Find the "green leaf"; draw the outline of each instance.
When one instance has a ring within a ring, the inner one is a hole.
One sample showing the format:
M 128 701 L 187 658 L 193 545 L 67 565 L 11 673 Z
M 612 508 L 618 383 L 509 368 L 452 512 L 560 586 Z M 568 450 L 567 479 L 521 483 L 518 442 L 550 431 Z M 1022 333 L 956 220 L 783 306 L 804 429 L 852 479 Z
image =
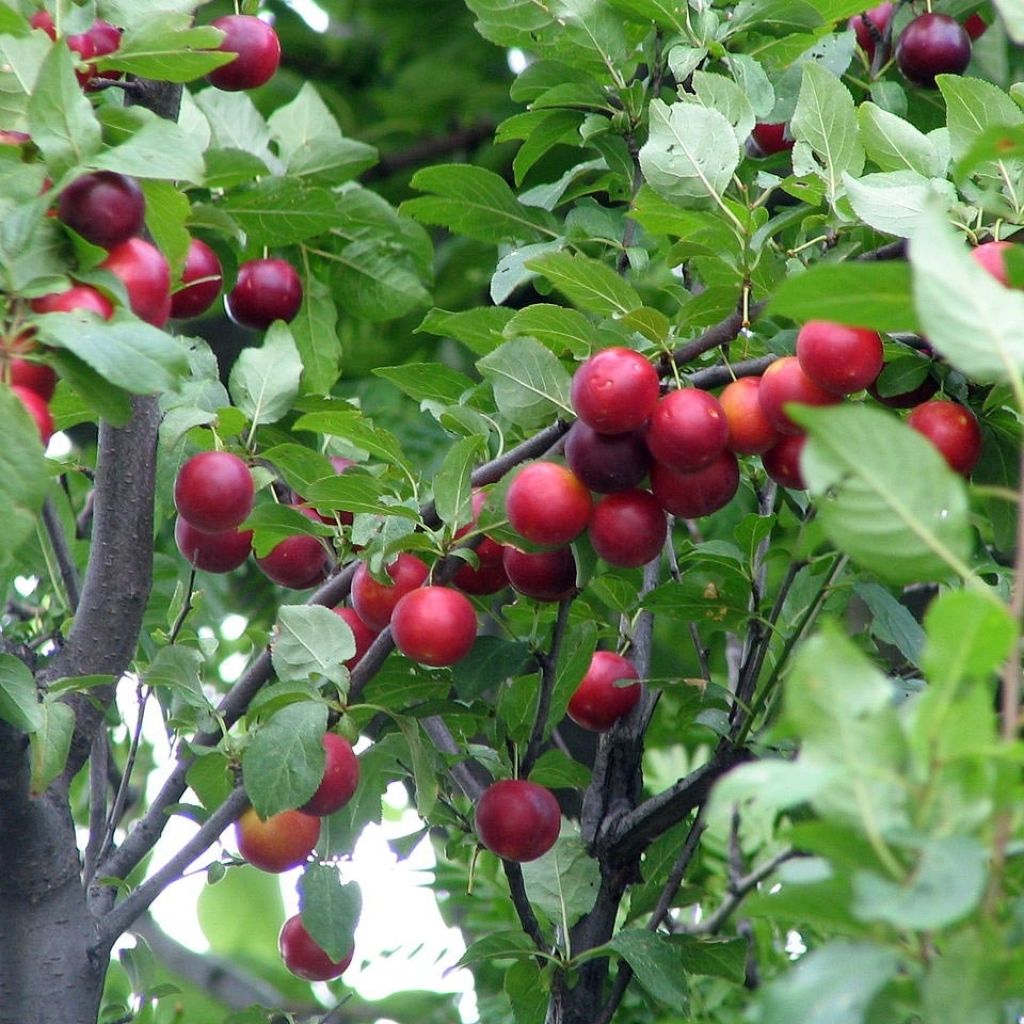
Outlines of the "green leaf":
M 48 488 L 49 478 L 37 427 L 16 395 L 8 387 L 0 387 L 0 435 L 5 439 L 0 448 L 0 501 L 4 510 L 4 527 L 0 534 L 0 564 L 6 563 L 16 554 L 34 529 Z
M 507 342 L 478 362 L 478 369 L 492 384 L 499 411 L 515 424 L 525 427 L 539 426 L 553 415 L 574 416 L 569 397 L 570 377 L 555 356 L 540 343 L 525 337 Z
M 191 18 L 186 14 L 161 12 L 156 16 L 126 21 L 118 51 L 95 62 L 100 70 L 118 70 L 146 78 L 171 82 L 186 82 L 200 77 L 232 60 L 230 54 L 216 50 L 223 35 L 211 26 L 191 27 Z
M 292 101 L 277 108 L 268 120 L 268 125 L 282 159 L 287 160 L 317 140 L 336 140 L 341 138 L 341 130 L 335 117 L 312 83 L 306 80 Z
M 33 733 L 42 727 L 45 713 L 39 701 L 33 675 L 23 662 L 12 655 L 0 654 L 0 719 L 27 733 Z
M 143 678 L 146 685 L 156 687 L 166 687 L 176 699 L 190 707 L 204 711 L 213 709 L 210 700 L 202 690 L 201 671 L 204 659 L 200 651 L 177 644 L 171 644 L 160 649 L 154 659 L 146 669 Z
M 1004 288 L 972 260 L 936 209 L 928 209 L 922 217 L 918 231 L 911 243 L 910 258 L 914 271 L 914 297 L 921 325 L 931 344 L 958 369 L 974 380 L 982 382 L 1008 382 L 1018 378 L 1024 368 L 1024 294 Z
M 66 763 L 75 726 L 75 714 L 69 706 L 59 701 L 47 701 L 40 705 L 41 719 L 35 731 L 30 734 L 30 751 L 31 767 L 30 792 L 32 796 L 39 796 L 46 790 L 50 783 L 62 773 Z
M 531 902 L 542 909 L 552 921 L 566 920 L 571 924 L 592 908 L 601 883 L 600 870 L 596 861 L 590 857 L 574 829 L 566 828 L 551 849 L 541 857 L 523 865 L 522 870 L 527 892 Z
M 329 288 L 317 278 L 308 275 L 304 281 L 304 297 L 298 315 L 290 324 L 293 340 L 302 362 L 301 389 L 304 393 L 328 394 L 338 379 L 342 354 L 337 327 L 337 309 Z
M 178 180 L 196 184 L 204 181 L 205 169 L 202 152 L 193 137 L 176 123 L 160 117 L 140 106 L 105 112 L 104 121 L 109 135 L 125 140 L 89 159 L 86 166 L 97 169 L 107 169 L 147 179 Z
M 430 310 L 416 330 L 442 337 L 450 337 L 463 343 L 478 355 L 485 355 L 499 346 L 503 340 L 503 330 L 513 315 L 513 311 L 496 307 L 482 307 L 460 312 L 450 312 L 436 308 Z
M 245 348 L 233 366 L 229 380 L 229 389 L 234 403 L 254 425 L 277 422 L 288 413 L 298 393 L 302 364 L 289 327 L 283 321 L 277 321 L 268 329 L 261 348 Z
M 322 740 L 327 724 L 327 706 L 310 700 L 286 705 L 280 709 L 256 731 L 242 756 L 243 784 L 253 806 L 262 819 L 301 806 L 314 794 L 324 775 L 325 755 Z
M 333 477 L 336 473 L 328 458 L 318 451 L 298 444 L 286 443 L 262 451 L 261 455 L 281 474 L 288 486 L 298 493 L 304 496 L 315 481 Z
M 516 1024 L 543 1024 L 546 1018 L 549 995 L 548 989 L 536 965 L 528 961 L 516 961 L 504 973 L 503 989 L 513 1009 Z
M 833 204 L 841 193 L 844 172 L 856 178 L 863 169 L 865 156 L 859 136 L 856 112 L 852 96 L 838 77 L 811 60 L 803 64 L 803 77 L 796 109 L 790 122 L 790 130 L 798 143 L 806 143 L 820 162 L 812 162 L 811 169 L 825 182 L 828 198 Z M 794 149 L 794 166 L 796 170 L 798 153 Z
M 250 244 L 257 246 L 283 246 L 299 242 L 324 233 L 334 226 L 336 219 L 336 202 L 330 191 L 326 188 L 306 186 L 292 178 L 265 178 L 251 188 L 236 190 L 218 205 L 218 209 L 230 216 L 246 234 Z
M 425 224 L 442 226 L 455 233 L 489 243 L 499 243 L 507 241 L 534 241 L 546 236 L 555 237 L 550 216 L 540 210 L 522 205 L 503 179 L 491 171 L 471 165 L 444 165 L 427 168 L 416 173 L 411 182 L 412 188 L 435 194 L 407 200 L 400 211 Z
M 493 933 L 470 944 L 455 966 L 464 967 L 477 963 L 484 963 L 496 960 L 532 958 L 536 953 L 536 948 L 528 936 L 521 929 Z
M 347 681 L 348 673 L 343 663 L 355 654 L 355 645 L 351 630 L 345 621 L 331 610 L 320 606 L 286 606 L 279 608 L 277 637 L 272 646 L 273 665 L 278 678 L 284 681 L 321 677 L 340 684 Z
M 923 654 L 923 667 L 932 686 L 952 691 L 964 680 L 986 680 L 996 672 L 1010 652 L 1017 634 L 1013 620 L 1006 607 L 980 594 L 963 591 L 953 591 L 941 594 L 930 604 L 925 617 L 926 642 Z
M 846 174 L 844 180 L 850 203 L 855 213 L 868 224 L 880 231 L 900 237 L 912 238 L 916 233 L 924 210 L 931 202 L 948 209 L 955 200 L 955 190 L 945 179 L 927 179 L 913 171 L 897 171 L 866 175 L 858 180 Z
M 443 404 L 456 404 L 465 393 L 476 386 L 475 382 L 464 374 L 441 363 L 409 363 L 394 367 L 378 367 L 373 370 L 373 374 L 389 381 L 402 392 L 417 402 L 435 402 Z
M 437 801 L 439 790 L 439 775 L 433 746 L 424 745 L 420 723 L 417 719 L 403 715 L 393 715 L 394 720 L 402 732 L 412 764 L 416 799 L 416 809 L 421 818 L 428 819 Z
M 27 108 L 29 132 L 44 158 L 51 176 L 56 180 L 72 167 L 84 164 L 101 147 L 101 131 L 90 102 L 76 80 L 71 54 L 66 45 L 60 44 L 52 47 L 44 60 Z
M 195 104 L 206 118 L 215 145 L 220 148 L 239 150 L 257 157 L 271 167 L 279 167 L 279 163 L 269 148 L 270 132 L 266 122 L 246 93 L 238 92 L 226 92 L 212 87 L 195 94 Z
M 231 868 L 222 881 L 215 886 L 203 886 L 198 897 L 197 910 L 200 927 L 213 952 L 219 955 L 257 964 L 266 963 L 269 954 L 276 956 L 277 938 L 284 911 L 279 877 L 247 865 Z
M 906 931 L 929 931 L 945 927 L 963 918 L 977 906 L 986 888 L 988 852 L 977 840 L 966 836 L 948 836 L 928 840 L 922 848 L 920 858 L 902 884 L 872 872 L 856 871 L 853 877 L 854 899 L 852 910 L 859 919 L 870 922 L 881 921 Z
M 529 780 L 550 788 L 565 788 L 585 790 L 591 779 L 591 773 L 587 767 L 574 760 L 560 750 L 552 749 L 542 754 L 530 772 Z
M 443 522 L 450 527 L 461 526 L 473 520 L 470 477 L 475 464 L 485 449 L 485 439 L 478 435 L 462 438 L 450 446 L 434 478 L 433 486 L 436 511 Z
M 581 314 L 575 310 L 549 304 L 535 304 L 518 311 L 509 320 L 504 329 L 505 337 L 527 336 L 534 337 L 560 356 L 567 354 L 577 357 L 585 357 L 589 355 L 594 344 L 595 332 L 593 325 Z
M 923 1009 L 929 1024 L 960 1024 L 969 1020 L 973 1024 L 998 1024 L 1005 1019 L 1002 994 L 1008 973 L 1005 962 L 982 929 L 960 930 L 943 942 L 943 954 L 929 965 L 929 970 L 923 984 Z
M 769 311 L 802 322 L 817 319 L 827 320 L 889 332 L 919 330 L 911 292 L 911 271 L 906 264 L 894 261 L 866 263 L 819 263 L 805 271 L 783 279 L 770 303 Z
M 732 124 L 738 145 L 742 146 L 753 128 L 756 120 L 754 111 L 746 94 L 740 86 L 731 79 L 723 75 L 698 70 L 693 72 L 691 79 L 694 95 L 703 106 L 718 111 Z
M 142 180 L 140 184 L 144 192 L 146 205 L 146 226 L 154 242 L 167 259 L 172 271 L 172 280 L 177 279 L 183 269 L 191 239 L 185 226 L 190 214 L 190 205 L 186 196 L 168 181 Z
M 166 333 L 123 311 L 118 311 L 112 320 L 105 322 L 83 313 L 59 313 L 47 314 L 38 320 L 39 336 L 46 344 L 59 346 L 71 352 L 108 381 L 132 393 L 147 394 L 173 389 L 188 370 L 187 356 L 184 348 Z
M 455 691 L 461 700 L 469 701 L 485 696 L 490 692 L 496 692 L 502 682 L 519 674 L 531 658 L 531 652 L 526 644 L 494 636 L 480 635 L 468 655 L 452 667 Z
M 753 1020 L 760 1024 L 847 1024 L 864 1024 L 869 1007 L 876 994 L 897 971 L 898 961 L 895 953 L 877 944 L 835 940 L 801 958 L 789 971 L 762 989 Z
M 809 438 L 800 464 L 810 492 L 818 499 L 818 518 L 830 540 L 856 561 L 892 584 L 946 579 L 951 573 L 965 575 L 971 548 L 966 491 L 962 479 L 951 471 L 932 444 L 890 414 L 864 406 L 849 404 L 822 409 L 794 407 L 791 415 L 808 430 Z
M 883 171 L 911 170 L 927 178 L 941 176 L 945 173 L 944 161 L 932 140 L 909 122 L 869 102 L 865 102 L 858 109 L 858 120 L 865 149 L 868 157 Z
M 354 935 L 362 910 L 362 893 L 356 882 L 342 883 L 337 866 L 311 863 L 306 866 L 298 885 L 301 918 L 310 936 L 334 961 L 340 960 L 352 949 Z
M 390 463 L 402 465 L 404 460 L 399 441 L 385 429 L 375 427 L 361 412 L 342 402 L 336 402 L 342 408 L 305 413 L 294 425 L 295 430 L 329 434 L 343 438 L 368 453 Z
M 739 163 L 741 155 L 733 128 L 725 116 L 717 110 L 688 103 L 677 103 L 670 106 L 656 98 L 650 105 L 650 134 L 639 155 L 640 164 L 648 184 L 664 197 L 684 203 L 718 197 L 726 190 Z
M 919 665 L 925 638 L 924 630 L 905 605 L 901 603 L 888 591 L 874 583 L 861 582 L 855 585 L 855 592 L 867 606 L 872 616 L 870 629 L 873 635 L 884 642 L 893 644 L 911 664 Z
M 527 267 L 544 276 L 575 305 L 585 311 L 607 316 L 622 316 L 642 305 L 639 294 L 609 266 L 585 256 L 575 256 L 560 252 L 552 252 L 527 261 Z
M 955 75 L 939 75 L 936 80 L 946 105 L 946 114 L 951 152 L 954 160 L 961 161 L 987 130 L 995 128 L 1014 128 L 1024 125 L 1024 114 L 1004 92 L 996 86 L 979 78 Z M 990 165 L 982 164 L 974 169 L 973 174 L 1001 184 L 1000 161 L 993 161 Z M 1013 161 L 1018 174 L 1021 166 L 1019 160 Z
M 751 584 L 739 563 L 732 559 L 696 553 L 683 563 L 685 568 L 679 581 L 672 581 L 655 588 L 643 598 L 643 606 L 657 613 L 696 624 L 705 632 L 733 630 L 742 625 L 749 616 Z
M 412 509 L 395 503 L 394 493 L 389 486 L 373 476 L 348 470 L 345 474 L 322 480 L 310 486 L 304 497 L 320 511 L 327 512 L 337 509 L 373 515 L 397 516 L 416 522 L 420 516 Z

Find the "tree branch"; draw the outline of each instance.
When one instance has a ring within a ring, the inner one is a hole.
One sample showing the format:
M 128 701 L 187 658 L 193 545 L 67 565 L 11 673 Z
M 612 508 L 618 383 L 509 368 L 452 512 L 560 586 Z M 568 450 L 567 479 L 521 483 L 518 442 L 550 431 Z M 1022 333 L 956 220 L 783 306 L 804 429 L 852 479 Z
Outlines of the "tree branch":
M 52 497 L 48 496 L 44 502 L 42 510 L 42 521 L 57 561 L 69 607 L 73 614 L 77 608 L 80 600 L 80 591 L 78 571 L 70 549 Z
M 541 681 L 535 718 L 526 751 L 521 761 L 519 773 L 522 778 L 527 778 L 539 756 L 545 729 L 550 711 L 558 660 L 567 625 L 573 598 L 560 601 L 549 650 L 541 659 Z
M 534 943 L 538 950 L 546 952 L 547 946 L 538 921 L 534 913 L 527 894 L 521 867 L 519 863 L 503 859 L 501 863 L 508 881 L 512 902 L 524 931 Z

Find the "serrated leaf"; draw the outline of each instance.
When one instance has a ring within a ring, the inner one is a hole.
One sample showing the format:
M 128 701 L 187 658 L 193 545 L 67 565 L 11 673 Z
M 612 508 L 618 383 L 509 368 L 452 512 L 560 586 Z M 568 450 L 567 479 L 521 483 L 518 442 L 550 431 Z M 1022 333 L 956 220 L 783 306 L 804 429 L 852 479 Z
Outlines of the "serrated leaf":
M 378 367 L 373 370 L 373 374 L 390 382 L 403 393 L 418 402 L 436 402 L 444 404 L 456 404 L 464 393 L 476 386 L 475 382 L 464 374 L 441 363 L 410 363 L 394 367 Z
M 229 379 L 229 389 L 234 403 L 254 425 L 276 422 L 288 413 L 298 393 L 302 366 L 301 360 L 289 327 L 283 321 L 277 321 L 267 330 L 262 347 L 244 349 L 232 369 Z
M 30 734 L 30 756 L 31 764 L 30 793 L 34 796 L 40 796 L 53 780 L 63 772 L 66 763 L 75 726 L 75 714 L 69 706 L 58 701 L 47 701 L 40 705 L 42 715 L 35 731 Z
M 950 145 L 953 158 L 958 161 L 965 157 L 971 147 L 987 130 L 995 128 L 1014 128 L 1024 125 L 1024 112 L 997 86 L 978 78 L 955 75 L 938 75 L 936 81 L 946 105 L 946 114 Z M 994 162 L 990 165 L 981 165 L 975 168 L 974 174 L 1002 184 L 999 162 Z M 1010 161 L 1020 172 L 1021 160 L 1015 159 Z
M 851 94 L 837 77 L 817 64 L 809 61 L 803 65 L 803 76 L 797 106 L 790 122 L 790 129 L 795 139 L 808 145 L 821 162 L 816 165 L 817 172 L 825 183 L 828 197 L 833 204 L 841 193 L 844 172 L 857 177 L 863 169 L 865 155 L 859 136 L 855 107 Z
M 472 517 L 471 497 L 472 491 L 470 479 L 473 468 L 485 448 L 485 438 L 478 436 L 470 436 L 455 442 L 448 450 L 434 478 L 434 498 L 437 514 L 446 525 L 456 528 L 471 521 Z
M 258 158 L 271 168 L 279 167 L 279 162 L 269 148 L 270 132 L 266 122 L 247 94 L 240 92 L 226 92 L 212 87 L 195 94 L 195 104 L 205 117 L 215 145 L 221 148 L 240 150 Z
M 562 252 L 554 252 L 531 259 L 527 264 L 530 269 L 544 276 L 575 305 L 586 311 L 608 316 L 622 316 L 643 304 L 635 289 L 610 267 L 603 263 L 582 255 L 575 256 Z
M 865 102 L 858 109 L 858 119 L 864 146 L 868 157 L 883 171 L 911 170 L 927 178 L 944 175 L 943 161 L 933 141 L 909 122 L 869 102 Z
M 390 432 L 374 426 L 363 414 L 346 403 L 336 403 L 343 406 L 339 409 L 305 413 L 295 422 L 294 429 L 334 435 L 345 439 L 369 454 L 394 464 L 403 465 L 404 459 L 399 442 Z
M 355 930 L 362 912 L 362 896 L 360 887 L 356 882 L 343 883 L 336 866 L 312 863 L 306 866 L 298 885 L 300 911 L 303 923 L 311 938 L 335 961 L 339 961 L 352 949 Z
M 235 190 L 218 205 L 218 209 L 232 218 L 246 234 L 250 243 L 259 246 L 282 246 L 296 243 L 327 232 L 336 222 L 336 202 L 327 188 L 305 186 L 293 178 L 267 178 L 248 189 Z
M 147 78 L 171 82 L 186 82 L 200 77 L 232 60 L 230 54 L 216 50 L 223 35 L 212 26 L 193 27 L 187 14 L 161 11 L 157 16 L 126 21 L 118 50 L 95 63 L 100 70 L 117 70 Z
M 301 388 L 303 393 L 328 394 L 338 379 L 342 354 L 337 328 L 337 310 L 330 289 L 316 277 L 308 276 L 304 280 L 304 297 L 298 315 L 290 324 L 292 335 L 302 363 Z
M 922 215 L 917 233 L 910 246 L 910 258 L 914 271 L 914 297 L 921 325 L 931 344 L 958 369 L 974 380 L 983 382 L 1012 381 L 1024 368 L 1024 294 L 1004 288 L 972 260 L 938 212 L 932 207 Z
M 343 619 L 328 608 L 315 606 L 283 606 L 279 609 L 277 634 L 272 646 L 272 658 L 276 675 L 283 681 L 323 677 L 341 685 L 347 681 L 348 673 L 343 663 L 355 654 L 355 644 L 351 629 Z
M 34 677 L 28 668 L 20 659 L 8 654 L 0 654 L 0 719 L 26 733 L 33 733 L 43 726 L 44 712 L 42 706 L 39 702 Z
M 324 774 L 325 756 L 322 738 L 327 726 L 327 705 L 315 702 L 306 701 L 287 705 L 279 710 L 256 731 L 242 756 L 242 770 L 245 789 L 252 805 L 262 818 L 301 806 L 314 794 Z
M 504 339 L 502 331 L 513 315 L 513 311 L 495 307 L 481 307 L 471 310 L 452 312 L 436 308 L 430 310 L 417 328 L 417 332 L 424 332 L 443 337 L 450 337 L 465 344 L 477 355 L 485 355 L 500 345 Z
M 131 108 L 119 112 L 116 120 L 122 123 L 124 130 L 131 130 L 125 141 L 90 158 L 85 165 L 90 168 L 113 170 L 123 174 L 152 179 L 178 180 L 195 184 L 204 181 L 205 173 L 202 151 L 191 136 L 178 125 L 141 108 Z
M 516 312 L 505 326 L 504 333 L 506 337 L 527 336 L 534 337 L 548 347 L 557 355 L 569 354 L 579 357 L 589 356 L 594 343 L 595 331 L 593 324 L 575 310 L 549 304 L 534 304 Z
M 477 963 L 506 959 L 517 959 L 532 958 L 537 950 L 528 936 L 520 930 L 498 932 L 486 936 L 470 944 L 455 966 L 464 967 Z
M 174 388 L 189 369 L 185 349 L 166 333 L 119 310 L 111 321 L 105 322 L 82 313 L 53 313 L 41 317 L 38 322 L 39 337 L 47 344 L 58 346 L 71 352 L 111 383 L 135 394 L 149 394 Z
M 900 237 L 911 238 L 916 234 L 923 211 L 932 203 L 939 203 L 948 208 L 952 206 L 956 197 L 952 185 L 943 179 L 927 179 L 913 171 L 894 171 L 867 175 L 857 180 L 846 174 L 843 180 L 851 205 L 858 216 L 877 230 Z
M 664 197 L 684 203 L 721 196 L 728 186 L 739 163 L 741 154 L 732 126 L 723 114 L 716 110 L 687 103 L 678 103 L 668 106 L 658 98 L 650 103 L 650 135 L 639 153 L 640 164 L 648 184 Z
M 478 362 L 478 369 L 492 384 L 497 405 L 502 414 L 517 425 L 525 427 L 537 426 L 557 414 L 571 417 L 573 413 L 569 398 L 570 377 L 554 355 L 540 343 L 526 337 L 507 342 Z
M 443 226 L 453 232 L 485 242 L 496 243 L 513 240 L 529 241 L 555 235 L 550 216 L 540 210 L 522 205 L 502 178 L 488 170 L 470 165 L 443 165 L 418 171 L 411 181 L 412 188 L 435 194 L 408 200 L 402 205 L 401 212 L 427 224 Z
M 916 332 L 919 327 L 912 297 L 910 268 L 904 263 L 892 261 L 868 263 L 819 263 L 798 274 L 792 274 L 781 281 L 769 305 L 771 311 L 801 322 L 817 319 L 827 320 L 889 332 L 903 331 Z
M 453 667 L 453 681 L 459 698 L 466 701 L 474 700 L 497 688 L 506 679 L 519 675 L 532 655 L 529 648 L 523 643 L 492 636 L 480 635 L 469 654 Z
M 951 573 L 962 573 L 971 548 L 966 491 L 961 478 L 952 472 L 932 444 L 901 422 L 880 410 L 850 404 L 821 409 L 795 406 L 792 417 L 808 430 L 809 438 L 801 460 L 802 473 L 817 502 L 818 518 L 830 540 L 859 563 L 892 584 L 946 579 Z

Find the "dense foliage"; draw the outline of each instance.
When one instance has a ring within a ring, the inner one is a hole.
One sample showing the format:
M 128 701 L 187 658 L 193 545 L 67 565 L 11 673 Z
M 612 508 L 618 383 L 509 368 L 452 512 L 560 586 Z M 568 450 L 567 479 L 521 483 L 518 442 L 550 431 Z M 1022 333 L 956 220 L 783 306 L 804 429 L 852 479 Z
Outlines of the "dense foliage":
M 319 0 L 308 24 L 289 5 L 168 0 L 0 0 L 0 231 L 3 639 L 0 657 L 0 1022 L 458 1021 L 455 997 L 403 992 L 377 1005 L 294 977 L 329 977 L 350 952 L 361 896 L 337 871 L 394 781 L 405 785 L 439 861 L 434 886 L 444 915 L 462 930 L 486 1023 L 1009 1024 L 1024 1015 L 1024 904 L 1020 638 L 1024 601 L 1020 415 L 1024 414 L 1024 257 L 1024 13 L 1018 0 L 933 0 L 951 45 L 921 40 L 924 5 L 900 1 L 851 28 L 865 0 Z M 209 863 L 203 924 L 223 967 L 206 971 L 159 933 L 146 911 L 199 857 Z M 322 803 L 326 729 L 358 743 L 359 763 L 336 768 L 345 800 L 301 846 L 309 815 L 287 818 L 298 853 L 252 845 L 260 820 Z M 215 18 L 258 13 L 273 21 L 283 57 L 232 74 Z M 273 878 L 239 859 L 236 848 L 268 867 L 302 863 L 301 922 L 288 921 L 284 968 L 273 940 L 285 917 Z M 215 281 L 218 260 L 233 321 L 183 299 L 182 280 Z M 148 862 L 170 817 L 196 822 L 193 838 L 155 871 Z M 158 706 L 175 757 L 159 765 L 138 724 L 146 706 Z M 613 409 L 592 355 L 641 380 Z M 52 400 L 26 397 L 21 376 L 45 365 L 59 376 Z M 392 628 L 386 594 L 400 564 L 411 581 Z M 137 280 L 162 252 L 176 296 Z M 82 41 L 99 19 L 124 30 L 104 52 Z M 209 246 L 202 271 L 185 269 L 193 238 Z M 97 180 L 118 194 L 106 207 L 91 193 Z M 707 396 L 764 373 L 765 385 Z M 61 436 L 43 454 L 48 415 Z M 230 530 L 231 552 L 206 538 Z

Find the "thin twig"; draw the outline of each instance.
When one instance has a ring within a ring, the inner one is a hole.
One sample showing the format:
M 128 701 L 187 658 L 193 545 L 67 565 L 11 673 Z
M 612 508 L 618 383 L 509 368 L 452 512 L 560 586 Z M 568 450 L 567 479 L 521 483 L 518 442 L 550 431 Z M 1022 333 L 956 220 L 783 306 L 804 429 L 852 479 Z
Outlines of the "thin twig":
M 42 510 L 42 521 L 58 564 L 69 607 L 72 613 L 77 609 L 80 599 L 79 575 L 52 497 L 48 496 L 44 502 Z
M 520 775 L 523 779 L 528 777 L 540 754 L 550 709 L 557 673 L 557 666 L 561 648 L 567 626 L 573 599 L 568 597 L 560 602 L 548 651 L 541 658 L 541 680 L 535 719 L 526 751 L 520 762 Z
M 509 884 L 510 893 L 513 905 L 525 933 L 531 938 L 538 950 L 546 951 L 548 945 L 545 941 L 538 921 L 534 913 L 527 894 L 521 867 L 517 862 L 502 859 L 502 865 Z M 544 961 L 538 961 L 542 966 Z
M 108 753 L 108 739 L 106 730 L 100 729 L 95 734 L 89 761 L 89 832 L 83 860 L 82 880 L 84 884 L 88 885 L 92 877 L 106 834 L 107 806 L 106 802 L 108 783 L 107 765 Z

